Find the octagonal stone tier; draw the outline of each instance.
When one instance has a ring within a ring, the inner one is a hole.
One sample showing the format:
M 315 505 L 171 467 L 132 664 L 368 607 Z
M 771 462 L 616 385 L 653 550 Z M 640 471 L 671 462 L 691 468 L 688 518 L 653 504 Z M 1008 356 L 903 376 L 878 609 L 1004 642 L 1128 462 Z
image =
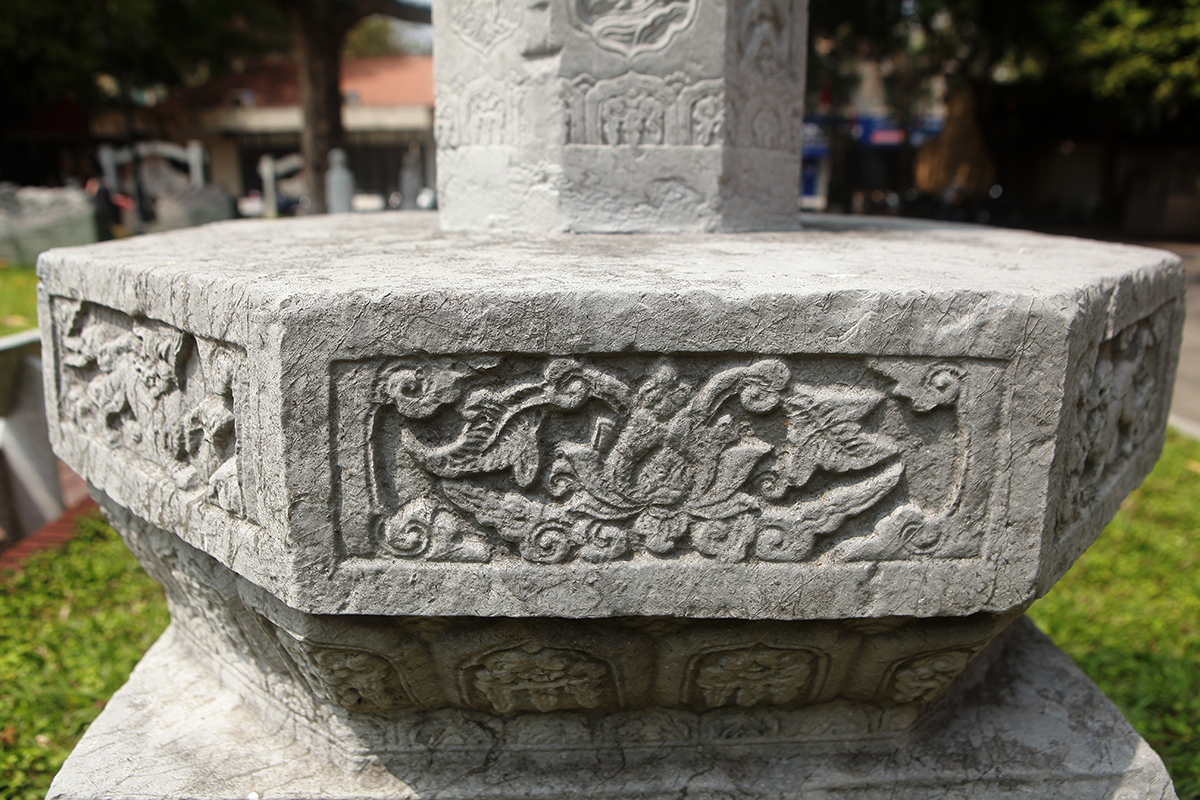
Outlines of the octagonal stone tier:
M 805 233 L 526 237 L 440 233 L 433 215 L 411 214 L 226 224 L 49 253 L 39 263 L 54 448 L 114 506 L 178 536 L 291 608 L 309 614 L 591 618 L 652 617 L 806 620 L 1004 615 L 1044 593 L 1091 542 L 1152 465 L 1161 447 L 1183 318 L 1183 273 L 1171 255 L 1135 247 L 965 226 L 899 225 L 814 217 Z

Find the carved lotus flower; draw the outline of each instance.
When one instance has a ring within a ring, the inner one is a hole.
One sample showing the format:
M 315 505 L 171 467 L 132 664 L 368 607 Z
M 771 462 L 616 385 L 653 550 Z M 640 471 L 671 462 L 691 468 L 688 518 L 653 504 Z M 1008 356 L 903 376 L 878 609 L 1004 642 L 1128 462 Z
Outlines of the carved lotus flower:
M 635 390 L 617 376 L 568 358 L 546 362 L 541 379 L 497 388 L 468 388 L 477 366 L 444 360 L 422 368 L 395 370 L 381 379 L 380 392 L 406 420 L 426 419 L 451 402 L 464 423 L 453 441 L 428 445 L 408 428 L 401 429 L 401 444 L 411 459 L 440 480 L 437 498 L 413 499 L 386 523 L 391 554 L 454 561 L 459 545 L 428 548 L 411 532 L 446 528 L 445 542 L 468 542 L 466 515 L 516 547 L 523 559 L 552 564 L 577 557 L 596 562 L 614 560 L 634 550 L 665 556 L 686 542 L 701 555 L 732 561 L 743 560 L 752 549 L 763 560 L 796 561 L 810 557 L 817 537 L 833 532 L 849 517 L 870 508 L 895 487 L 905 468 L 892 459 L 899 447 L 885 434 L 864 432 L 862 420 L 885 398 L 880 392 L 850 387 L 835 388 L 792 384 L 790 368 L 780 359 L 763 359 L 710 374 L 698 388 L 686 383 L 672 364 L 663 363 Z M 552 414 L 591 420 L 589 441 L 563 437 L 553 447 L 554 459 L 548 470 L 543 468 L 543 430 Z M 806 496 L 800 492 L 817 472 L 852 476 Z M 754 434 L 758 416 L 778 440 L 774 445 Z M 505 490 L 493 475 L 507 472 L 519 490 Z M 475 529 L 481 541 L 492 534 Z
M 551 470 L 551 487 L 560 496 L 574 489 L 572 508 L 599 522 L 635 519 L 633 530 L 649 551 L 669 553 L 691 527 L 696 548 L 710 555 L 730 548 L 743 551 L 754 526 L 750 512 L 759 508 L 756 500 L 741 489 L 771 445 L 751 435 L 747 427 L 736 427 L 728 414 L 711 419 L 727 398 L 737 393 L 748 410 L 765 412 L 776 405 L 791 373 L 780 361 L 766 360 L 747 368 L 731 370 L 714 377 L 699 393 L 681 381 L 673 368 L 664 365 L 639 390 L 625 425 L 610 446 L 612 426 L 601 424 L 591 444 L 565 443 L 559 446 L 559 458 Z

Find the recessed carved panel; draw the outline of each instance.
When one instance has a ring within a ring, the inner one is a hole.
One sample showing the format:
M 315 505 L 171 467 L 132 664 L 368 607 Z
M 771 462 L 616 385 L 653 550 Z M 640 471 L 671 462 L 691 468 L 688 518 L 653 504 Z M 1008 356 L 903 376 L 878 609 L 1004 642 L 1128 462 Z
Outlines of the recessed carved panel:
M 614 627 L 577 631 L 565 624 L 502 623 L 476 630 L 462 630 L 433 641 L 433 653 L 454 704 L 500 714 L 531 712 L 616 710 L 646 704 L 652 665 L 649 641 Z
M 472 563 L 510 557 L 545 564 L 576 560 L 604 562 L 689 556 L 727 561 L 894 560 L 977 555 L 984 530 L 979 524 L 989 483 L 996 400 L 961 401 L 998 380 L 998 366 L 978 361 L 767 358 L 720 356 L 549 358 L 518 356 L 415 357 L 339 364 L 333 369 L 338 417 L 335 442 L 343 497 L 370 497 L 370 504 L 342 503 L 341 532 L 352 556 Z
M 891 673 L 882 694 L 882 699 L 901 704 L 929 701 L 941 693 L 962 671 L 982 646 L 973 648 L 944 650 L 912 657 L 897 663 Z
M 1161 383 L 1169 373 L 1169 334 L 1176 309 L 1171 305 L 1119 331 L 1116 335 L 1101 342 L 1090 357 L 1084 360 L 1067 406 L 1068 429 L 1065 434 L 1067 452 L 1065 501 L 1059 512 L 1059 525 L 1067 525 L 1079 518 L 1081 510 L 1091 506 L 1105 493 L 1108 482 L 1120 475 L 1128 460 L 1152 432 L 1160 429 L 1167 412 L 1170 394 L 1162 389 Z
M 794 0 L 738 0 L 735 12 L 737 27 L 737 53 L 739 69 L 745 71 L 751 70 L 768 75 L 786 70 L 791 61 L 794 17 L 792 6 Z
M 278 635 L 285 649 L 300 668 L 311 687 L 335 704 L 349 710 L 385 714 L 415 710 L 418 706 L 406 689 L 395 666 L 381 656 L 367 651 L 341 647 L 331 647 L 298 639 L 283 631 L 279 631 Z
M 200 493 L 208 501 L 239 517 L 251 517 L 247 498 L 254 496 L 253 478 L 240 465 L 237 417 L 248 391 L 244 352 L 237 346 L 193 335 L 154 320 L 135 318 L 103 307 L 55 298 L 53 302 L 59 358 L 59 407 L 62 420 L 88 438 L 161 468 L 181 491 Z

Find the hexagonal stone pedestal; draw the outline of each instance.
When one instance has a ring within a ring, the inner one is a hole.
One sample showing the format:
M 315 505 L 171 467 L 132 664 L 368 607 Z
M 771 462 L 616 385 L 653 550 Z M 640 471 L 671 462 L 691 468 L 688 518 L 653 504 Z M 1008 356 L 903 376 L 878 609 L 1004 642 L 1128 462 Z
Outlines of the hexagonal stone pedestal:
M 816 220 L 806 233 L 531 237 L 440 234 L 431 215 L 234 223 L 46 254 L 40 264 L 52 431 L 57 452 L 81 473 L 142 562 L 168 589 L 174 627 L 69 761 L 51 794 L 63 797 L 271 797 L 421 796 L 788 797 L 1004 796 L 1018 789 L 1044 797 L 1161 796 L 1170 788 L 1159 761 L 1052 647 L 1024 625 L 1001 633 L 1063 574 L 1151 467 L 1161 447 L 1182 321 L 1183 276 L 1174 257 L 1140 248 L 971 227 Z M 1100 729 L 1028 725 L 1039 712 L 1071 714 L 1084 701 Z M 228 751 L 264 773 L 215 767 Z M 139 755 L 110 745 L 119 730 Z

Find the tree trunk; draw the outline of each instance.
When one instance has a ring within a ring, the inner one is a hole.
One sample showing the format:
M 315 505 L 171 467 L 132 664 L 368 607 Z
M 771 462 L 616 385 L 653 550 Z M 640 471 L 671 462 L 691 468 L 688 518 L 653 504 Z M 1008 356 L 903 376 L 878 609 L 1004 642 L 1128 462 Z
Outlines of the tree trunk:
M 291 2 L 286 7 L 293 28 L 296 44 L 304 122 L 301 134 L 301 151 L 305 161 L 311 205 L 308 213 L 324 213 L 326 209 L 324 178 L 328 165 L 328 155 L 331 148 L 342 146 L 343 134 L 340 84 L 340 54 L 350 21 L 344 9 L 330 0 L 307 0 L 307 2 Z

